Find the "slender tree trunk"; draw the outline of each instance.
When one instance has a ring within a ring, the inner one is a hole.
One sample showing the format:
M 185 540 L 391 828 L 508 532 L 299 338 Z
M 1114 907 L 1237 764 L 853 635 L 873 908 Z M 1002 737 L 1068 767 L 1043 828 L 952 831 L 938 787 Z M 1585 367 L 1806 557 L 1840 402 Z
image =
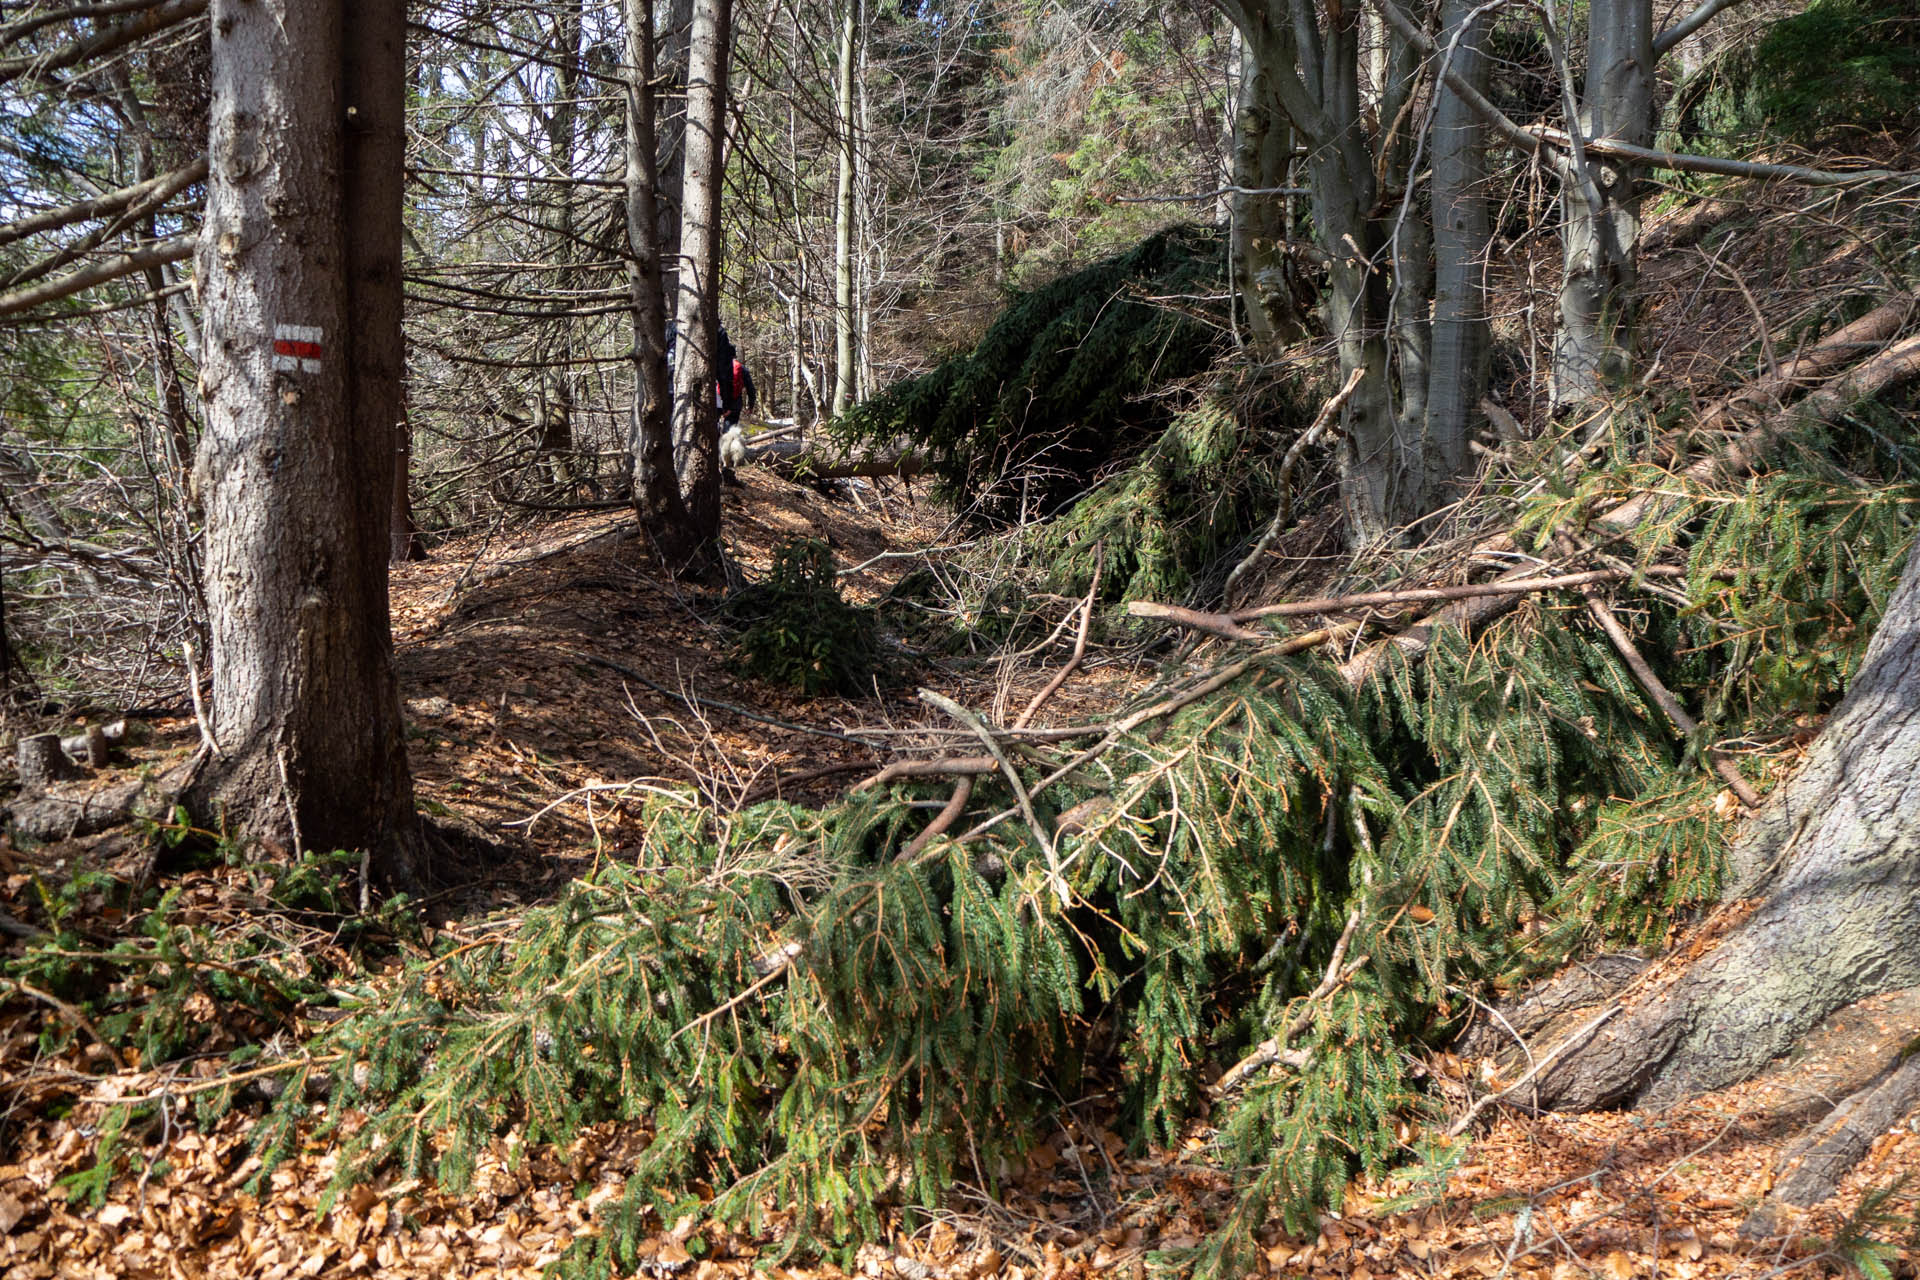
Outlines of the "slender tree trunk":
M 1633 168 L 1619 162 L 1603 162 L 1577 147 L 1561 167 L 1566 224 L 1563 233 L 1563 277 L 1553 367 L 1553 399 L 1556 406 L 1590 403 L 1627 382 L 1631 361 L 1633 291 L 1637 280 L 1636 253 L 1640 232 L 1640 202 Z M 1589 22 L 1588 61 L 1583 103 L 1577 120 L 1569 119 L 1569 130 L 1583 138 L 1606 138 L 1645 146 L 1652 137 L 1653 69 L 1651 0 L 1592 0 Z
M 410 494 L 411 440 L 410 422 L 403 403 L 401 417 L 394 430 L 395 463 L 392 474 L 389 537 L 389 562 L 395 564 L 426 560 L 428 556 L 411 508 Z
M 1232 282 L 1247 320 L 1249 335 L 1257 347 L 1272 350 L 1298 339 L 1306 329 L 1295 296 L 1295 270 L 1287 246 L 1287 195 L 1232 193 L 1229 197 Z M 1279 101 L 1267 67 L 1274 54 L 1259 58 L 1242 36 L 1241 85 L 1235 122 L 1230 184 L 1258 191 L 1290 185 L 1296 138 Z
M 860 0 L 844 0 L 839 55 L 836 123 L 839 133 L 839 161 L 835 216 L 835 258 L 834 262 L 836 363 L 832 413 L 836 418 L 846 411 L 855 397 L 856 364 L 853 242 L 855 217 L 854 196 L 856 157 L 856 127 L 854 117 L 855 54 Z
M 1489 342 L 1485 281 L 1490 225 L 1486 188 L 1486 132 L 1484 124 L 1455 90 L 1437 85 L 1431 144 L 1432 217 L 1435 282 L 1432 315 L 1431 355 L 1425 409 L 1420 508 L 1427 511 L 1446 505 L 1458 480 L 1470 471 L 1469 432 L 1486 386 Z M 1484 92 L 1489 72 L 1483 49 L 1490 16 L 1470 0 L 1444 0 L 1440 44 L 1451 67 Z
M 1316 35 L 1319 52 L 1317 74 L 1307 83 L 1310 92 L 1318 81 L 1319 109 L 1326 121 L 1326 137 L 1309 158 L 1316 229 L 1329 256 L 1326 318 L 1344 378 L 1363 369 L 1364 379 L 1343 410 L 1344 446 L 1340 455 L 1341 490 L 1351 543 L 1360 546 L 1383 538 L 1399 522 L 1400 441 L 1388 366 L 1385 322 L 1387 283 L 1374 258 L 1378 249 L 1374 171 L 1365 143 L 1358 80 L 1360 13 L 1357 7 L 1334 13 L 1325 33 Z
M 635 391 L 629 418 L 629 450 L 632 468 L 632 498 L 638 519 L 662 555 L 677 566 L 683 563 L 695 541 L 674 466 L 672 427 L 673 390 L 665 343 L 667 308 L 663 269 L 666 250 L 659 233 L 661 218 L 657 203 L 659 146 L 655 134 L 656 104 L 652 87 L 655 53 L 650 0 L 626 0 L 627 32 L 626 113 L 626 219 L 629 242 L 628 270 L 633 303 Z
M 677 294 L 678 355 L 675 369 L 673 442 L 692 533 L 703 545 L 718 539 L 720 523 L 720 475 L 716 403 L 720 209 L 719 200 L 723 175 L 727 78 L 730 49 L 730 0 L 696 0 L 689 65 L 680 265 Z
M 581 46 L 584 0 L 567 0 L 555 17 L 553 31 L 555 100 L 543 116 L 549 158 L 556 173 L 570 175 L 574 172 L 581 73 Z M 536 447 L 550 486 L 557 492 L 571 488 L 579 473 L 574 438 L 574 392 L 570 362 L 572 351 L 570 322 L 562 320 L 556 345 L 557 366 L 544 371 L 539 383 L 539 430 Z M 575 186 L 562 184 L 555 196 L 551 261 L 557 264 L 573 260 L 575 240 Z
M 1739 893 L 1765 895 L 1751 915 L 1672 984 L 1646 994 L 1543 1076 L 1539 1095 L 1545 1105 L 1576 1109 L 1631 1104 L 1657 1109 L 1749 1077 L 1841 1006 L 1880 992 L 1920 986 L 1920 708 L 1920 555 L 1910 552 L 1906 570 L 1844 701 L 1830 718 L 1801 772 L 1770 801 L 1745 834 L 1744 861 L 1760 873 Z
M 648 22 L 655 38 L 654 65 L 663 90 L 655 95 L 656 175 L 656 236 L 661 249 L 660 267 L 666 297 L 673 298 L 677 292 L 683 206 L 683 183 L 687 121 L 687 82 L 694 0 L 666 0 L 656 28 L 652 5 L 647 5 Z
M 412 882 L 417 829 L 393 671 L 386 570 L 402 358 L 400 253 L 405 9 L 391 0 L 216 0 L 213 11 L 211 169 L 197 275 L 204 283 L 206 428 L 196 465 L 207 512 L 207 593 L 211 619 L 214 719 L 220 750 L 199 797 L 241 828 L 313 849 L 364 848 L 390 883 Z

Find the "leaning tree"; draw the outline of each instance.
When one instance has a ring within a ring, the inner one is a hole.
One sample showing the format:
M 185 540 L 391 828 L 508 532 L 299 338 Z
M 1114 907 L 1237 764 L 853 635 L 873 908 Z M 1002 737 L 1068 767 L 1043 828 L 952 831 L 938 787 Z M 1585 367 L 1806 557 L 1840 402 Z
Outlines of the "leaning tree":
M 195 471 L 207 518 L 206 584 L 212 648 L 214 757 L 200 787 L 202 800 L 242 828 L 314 848 L 367 848 L 389 881 L 412 879 L 416 821 L 393 670 L 386 567 L 402 354 L 400 265 L 405 11 L 396 0 L 218 0 L 213 11 L 211 140 L 207 203 L 197 266 L 204 306 L 202 384 L 207 420 Z

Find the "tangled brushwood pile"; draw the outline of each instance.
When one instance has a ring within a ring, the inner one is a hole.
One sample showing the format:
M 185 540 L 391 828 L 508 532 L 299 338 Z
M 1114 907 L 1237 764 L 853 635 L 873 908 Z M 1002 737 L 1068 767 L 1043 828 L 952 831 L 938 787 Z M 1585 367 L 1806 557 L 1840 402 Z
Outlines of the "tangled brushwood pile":
M 1129 1154 L 1173 1144 L 1203 1161 L 1208 1194 L 1161 1256 L 1208 1278 L 1305 1265 L 1275 1228 L 1311 1238 L 1353 1179 L 1411 1155 L 1443 1185 L 1461 1152 L 1439 1133 L 1479 1114 L 1461 1095 L 1470 1070 L 1434 1051 L 1489 1003 L 1596 944 L 1664 945 L 1726 886 L 1725 832 L 1744 801 L 1784 776 L 1861 661 L 1912 542 L 1920 479 L 1910 383 L 1920 368 L 1911 293 L 1821 308 L 1803 351 L 1754 388 L 1701 416 L 1674 404 L 1619 404 L 1604 442 L 1585 429 L 1504 444 L 1469 505 L 1481 528 L 1421 562 L 1420 586 L 1211 611 L 1290 489 L 1318 389 L 1217 380 L 1161 410 L 1103 397 L 1116 375 L 1046 373 L 1071 344 L 1031 338 L 1070 322 L 1082 355 L 1202 349 L 1189 319 L 1141 319 L 1113 283 L 1214 252 L 1171 232 L 1114 276 L 1100 306 L 1037 293 L 1022 334 L 873 410 L 891 436 L 912 396 L 986 406 L 982 452 L 952 451 L 950 483 L 984 502 L 1009 458 L 1048 458 L 1060 443 L 1002 408 L 1057 390 L 1051 424 L 1125 423 L 1133 443 L 1063 517 L 935 563 L 877 613 L 896 626 L 917 599 L 1014 649 L 1041 655 L 1081 623 L 1072 659 L 1013 716 L 990 717 L 932 689 L 920 694 L 934 722 L 888 740 L 922 743 L 819 808 L 661 781 L 580 784 L 584 800 L 630 804 L 635 843 L 537 906 L 413 946 L 384 967 L 276 977 L 298 948 L 207 950 L 186 934 L 85 957 L 56 932 L 24 939 L 6 965 L 13 983 L 83 1021 L 47 1023 L 49 1037 L 115 1034 L 98 1016 L 156 989 L 179 996 L 167 1051 L 200 1009 L 197 982 L 271 991 L 254 1014 L 303 1031 L 178 1091 L 156 1086 L 113 1109 L 80 1197 L 105 1197 L 128 1135 L 173 1126 L 187 1095 L 208 1125 L 250 1107 L 256 1164 L 221 1176 L 258 1186 L 330 1178 L 315 1207 L 353 1214 L 520 1181 L 530 1204 L 560 1201 L 570 1178 L 596 1214 L 571 1216 L 562 1274 L 628 1274 L 708 1236 L 752 1235 L 762 1263 L 828 1254 L 846 1263 L 965 1184 L 995 1190 L 1097 1098 L 1094 1149 L 1115 1186 Z M 824 544 L 788 543 L 772 588 L 746 600 L 766 666 L 804 686 L 877 646 L 870 616 L 845 606 Z M 1114 601 L 1232 644 L 1185 651 L 1124 705 L 1035 724 L 1099 625 L 1124 637 Z M 1073 611 L 1041 638 L 1032 602 L 1064 590 Z M 1467 627 L 1403 624 L 1412 610 L 1445 601 Z M 1698 717 L 1674 716 L 1667 689 L 1687 690 Z M 1491 559 L 1523 576 L 1469 582 Z M 1779 412 L 1813 374 L 1838 378 Z M 1040 364 L 1007 382 L 1019 345 Z M 688 712 L 738 705 L 687 696 Z

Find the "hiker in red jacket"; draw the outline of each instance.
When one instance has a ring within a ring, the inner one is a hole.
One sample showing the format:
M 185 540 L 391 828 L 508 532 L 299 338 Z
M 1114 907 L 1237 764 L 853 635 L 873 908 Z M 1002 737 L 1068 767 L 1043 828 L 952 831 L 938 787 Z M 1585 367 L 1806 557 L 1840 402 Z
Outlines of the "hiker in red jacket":
M 718 376 L 716 389 L 722 432 L 738 425 L 743 405 L 748 412 L 757 408 L 757 395 L 750 373 L 722 329 L 721 333 L 716 370 Z

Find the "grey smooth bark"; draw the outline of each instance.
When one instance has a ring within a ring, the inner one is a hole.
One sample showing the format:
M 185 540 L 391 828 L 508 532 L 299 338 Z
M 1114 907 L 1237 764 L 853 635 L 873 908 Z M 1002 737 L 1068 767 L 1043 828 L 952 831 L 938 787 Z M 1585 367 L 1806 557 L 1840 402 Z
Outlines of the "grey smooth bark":
M 1232 283 L 1247 320 L 1249 334 L 1256 347 L 1276 348 L 1301 337 L 1305 328 L 1295 295 L 1296 272 L 1288 250 L 1290 197 L 1271 190 L 1289 186 L 1294 164 L 1295 135 L 1271 84 L 1272 73 L 1242 37 L 1240 43 L 1240 98 L 1234 120 L 1231 184 L 1239 189 L 1229 194 Z
M 1648 995 L 1545 1073 L 1539 1085 L 1542 1104 L 1571 1110 L 1628 1104 L 1657 1109 L 1745 1078 L 1785 1051 L 1835 1009 L 1877 993 L 1920 985 L 1920 554 L 1910 553 L 1905 572 L 1845 699 L 1831 717 L 1798 776 L 1779 792 L 1745 832 L 1738 862 L 1752 874 L 1741 895 L 1765 894 L 1751 916 L 1665 990 Z
M 1631 307 L 1637 276 L 1636 253 L 1641 227 L 1635 167 L 1586 152 L 1580 142 L 1600 138 L 1644 147 L 1652 139 L 1654 68 L 1652 0 L 1593 0 L 1589 14 L 1588 63 L 1577 119 L 1569 108 L 1570 153 L 1560 163 L 1565 221 L 1559 325 L 1553 352 L 1553 399 L 1556 405 L 1590 403 L 1627 381 L 1631 361 Z
M 1449 346 L 1433 348 L 1434 240 L 1412 184 L 1417 126 L 1407 124 L 1420 73 L 1415 44 L 1395 30 L 1375 64 L 1383 78 L 1370 101 L 1362 102 L 1363 11 L 1357 6 L 1315 6 L 1303 0 L 1215 0 L 1240 31 L 1254 72 L 1247 80 L 1247 111 L 1271 111 L 1306 148 L 1315 237 L 1326 258 L 1325 324 L 1338 356 L 1343 385 L 1361 375 L 1341 412 L 1340 489 L 1349 538 L 1356 546 L 1379 541 L 1438 507 L 1465 466 L 1465 428 L 1456 415 L 1431 422 L 1431 393 L 1440 390 L 1442 414 L 1478 401 L 1480 356 L 1458 324 L 1462 317 L 1485 310 L 1456 286 L 1484 260 L 1485 221 L 1463 208 L 1449 240 Z M 1471 128 L 1454 136 L 1445 199 L 1456 203 L 1477 192 L 1479 134 Z M 1249 236 L 1247 258 L 1235 266 L 1242 279 L 1254 274 Z
M 1422 507 L 1437 508 L 1451 497 L 1450 489 L 1470 469 L 1469 430 L 1476 418 L 1488 375 L 1489 341 L 1485 279 L 1490 233 L 1486 161 L 1487 130 L 1484 122 L 1456 90 L 1445 83 L 1436 86 L 1432 134 L 1432 220 L 1435 269 L 1431 332 L 1431 359 L 1425 407 L 1425 438 L 1422 449 Z M 1483 93 L 1490 75 L 1483 45 L 1492 18 L 1474 0 L 1444 0 L 1441 45 L 1450 68 Z
M 838 180 L 835 209 L 835 316 L 836 360 L 835 383 L 831 412 L 836 418 L 845 412 L 854 399 L 857 370 L 853 248 L 855 212 L 856 127 L 854 117 L 854 76 L 859 0 L 845 0 L 839 47 L 836 124 L 839 132 Z
M 196 796 L 240 828 L 311 849 L 363 848 L 390 883 L 412 882 L 417 829 L 392 662 L 386 571 L 402 355 L 400 274 L 404 8 L 393 0 L 218 0 L 213 13 L 210 179 L 198 264 L 204 304 L 203 379 L 206 425 L 195 468 L 207 515 L 206 591 L 211 621 L 214 729 L 220 749 Z

